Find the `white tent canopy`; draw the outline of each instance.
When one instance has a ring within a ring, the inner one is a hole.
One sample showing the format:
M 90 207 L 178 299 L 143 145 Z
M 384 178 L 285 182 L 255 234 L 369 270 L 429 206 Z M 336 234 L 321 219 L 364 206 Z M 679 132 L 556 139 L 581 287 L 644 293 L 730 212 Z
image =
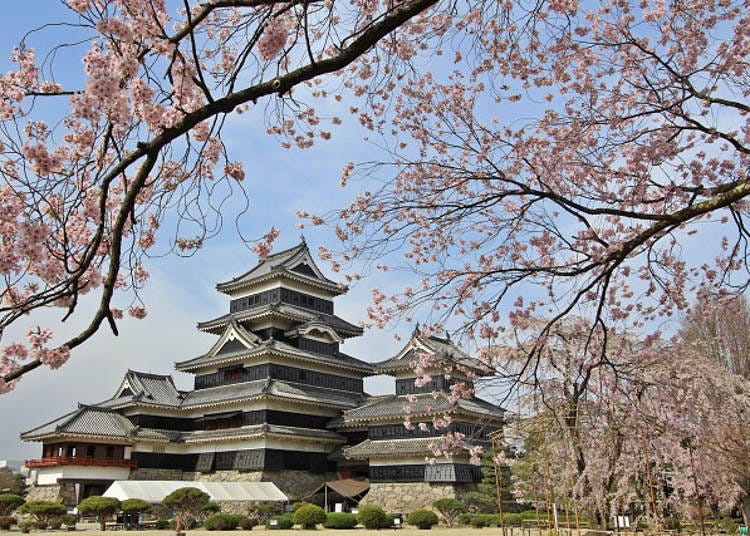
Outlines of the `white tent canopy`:
M 137 498 L 153 503 L 159 503 L 168 495 L 179 488 L 190 487 L 197 488 L 208 494 L 213 501 L 221 502 L 228 501 L 259 502 L 263 501 L 288 502 L 288 497 L 280 491 L 276 485 L 271 482 L 206 482 L 184 481 L 151 481 L 124 480 L 116 481 L 105 491 L 104 496 L 116 498 L 122 500 Z

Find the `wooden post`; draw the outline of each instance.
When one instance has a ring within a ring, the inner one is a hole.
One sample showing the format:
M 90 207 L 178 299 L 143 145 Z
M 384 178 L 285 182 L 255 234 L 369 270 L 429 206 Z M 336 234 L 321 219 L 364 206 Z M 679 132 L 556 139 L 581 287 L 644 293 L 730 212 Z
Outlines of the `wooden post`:
M 497 494 L 498 512 L 500 516 L 500 524 L 502 536 L 506 536 L 505 524 L 503 515 L 502 502 L 502 489 L 500 475 L 500 470 L 496 460 L 497 434 L 495 433 L 490 434 L 491 440 L 493 460 L 493 465 L 495 470 L 496 490 Z
M 538 536 L 542 536 L 541 523 L 539 512 L 539 504 L 537 492 L 536 487 L 536 480 L 534 477 L 534 466 L 532 463 L 531 471 L 532 489 L 534 501 L 536 517 L 536 523 L 538 531 Z
M 655 491 L 653 481 L 648 447 L 649 441 L 647 436 L 644 450 L 648 482 L 649 484 L 652 512 L 654 519 L 654 525 L 656 534 L 658 535 L 660 531 L 660 524 L 657 509 Z

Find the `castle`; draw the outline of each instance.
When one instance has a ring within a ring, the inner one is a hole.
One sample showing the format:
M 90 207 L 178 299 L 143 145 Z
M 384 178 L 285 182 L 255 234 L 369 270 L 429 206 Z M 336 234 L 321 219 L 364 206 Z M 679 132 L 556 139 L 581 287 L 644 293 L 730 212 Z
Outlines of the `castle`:
M 42 442 L 42 458 L 26 461 L 33 482 L 32 497 L 74 504 L 89 495 L 99 495 L 116 480 L 271 481 L 292 499 L 303 499 L 327 481 L 348 478 L 369 479 L 370 491 L 364 500 L 397 511 L 410 511 L 441 497 L 458 497 L 482 478 L 478 467 L 470 464 L 467 448 L 457 448 L 448 455 L 431 461 L 429 446 L 448 430 L 465 435 L 468 445 L 486 444 L 487 434 L 502 427 L 504 410 L 478 398 L 453 400 L 449 393 L 455 381 L 469 384 L 483 373 L 474 361 L 447 339 L 421 335 L 417 329 L 398 355 L 374 364 L 344 354 L 339 347 L 346 339 L 361 335 L 363 330 L 334 314 L 334 299 L 346 291 L 319 271 L 304 240 L 297 246 L 267 257 L 245 274 L 215 287 L 230 298 L 229 313 L 198 324 L 198 329 L 218 336 L 216 343 L 203 355 L 174 364 L 176 370 L 194 374 L 194 390 L 179 391 L 170 376 L 128 371 L 110 399 L 94 405 L 81 405 L 64 416 L 21 434 L 22 440 Z M 363 390 L 363 378 L 380 373 L 395 376 L 396 394 L 369 397 Z M 433 358 L 433 366 L 417 384 L 414 362 L 427 353 Z M 403 426 L 406 406 L 414 426 Z M 436 417 L 444 425 L 437 429 L 432 425 Z

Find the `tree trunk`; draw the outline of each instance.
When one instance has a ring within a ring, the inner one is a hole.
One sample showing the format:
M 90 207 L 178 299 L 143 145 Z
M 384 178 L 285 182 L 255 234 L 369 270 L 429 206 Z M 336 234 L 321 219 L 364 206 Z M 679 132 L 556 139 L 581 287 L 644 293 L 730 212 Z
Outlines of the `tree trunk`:
M 750 523 L 750 495 L 743 495 L 741 502 L 741 510 L 745 526 L 750 526 L 749 521 Z

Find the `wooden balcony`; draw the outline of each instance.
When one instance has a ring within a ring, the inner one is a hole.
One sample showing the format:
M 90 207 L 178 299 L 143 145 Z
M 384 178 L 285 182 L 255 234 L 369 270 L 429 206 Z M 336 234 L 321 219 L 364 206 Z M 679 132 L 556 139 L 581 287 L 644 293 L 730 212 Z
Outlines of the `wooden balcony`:
M 118 458 L 111 458 L 103 457 L 99 458 L 74 456 L 59 456 L 30 460 L 26 460 L 25 464 L 27 468 L 51 467 L 58 466 L 86 466 L 109 467 L 119 467 L 136 469 L 138 464 L 137 460 Z

